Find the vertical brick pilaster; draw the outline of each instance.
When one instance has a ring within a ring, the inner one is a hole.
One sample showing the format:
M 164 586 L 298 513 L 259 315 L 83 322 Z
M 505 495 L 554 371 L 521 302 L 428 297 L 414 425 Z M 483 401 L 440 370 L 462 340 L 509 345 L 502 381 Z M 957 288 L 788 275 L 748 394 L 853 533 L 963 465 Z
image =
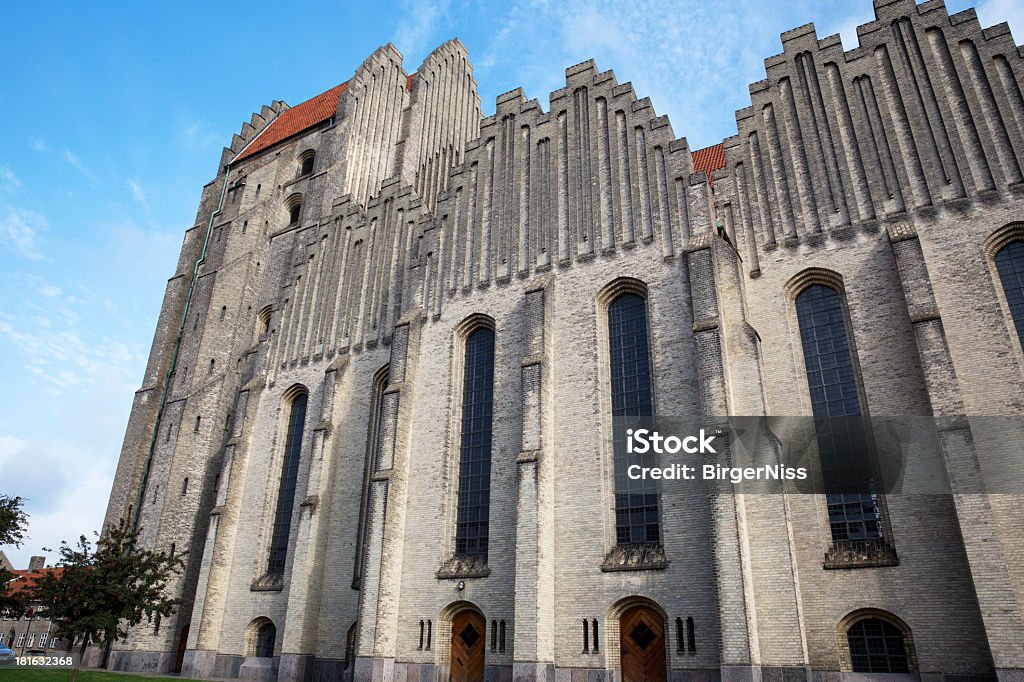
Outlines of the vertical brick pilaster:
M 409 453 L 410 449 L 412 401 L 407 398 L 415 375 L 416 357 L 418 353 L 422 312 L 417 308 L 396 325 L 391 348 L 389 384 L 384 393 L 378 442 L 379 448 L 375 456 L 368 502 L 368 536 L 363 587 L 359 608 L 359 628 L 357 644 L 357 679 L 361 669 L 371 665 L 375 680 L 379 666 L 392 667 L 397 651 L 397 640 L 401 598 L 401 579 L 406 517 L 406 500 L 410 470 Z
M 543 414 L 546 408 L 546 385 L 549 360 L 546 356 L 549 345 L 546 333 L 546 302 L 548 294 L 545 281 L 527 291 L 522 314 L 523 352 L 521 367 L 521 405 L 522 423 L 520 452 L 517 459 L 515 569 L 514 667 L 516 679 L 534 680 L 545 663 L 553 666 L 554 646 L 553 636 L 554 604 L 553 499 L 551 493 L 551 466 L 546 447 L 549 437 L 545 436 Z
M 1018 603 L 998 537 L 999 529 L 987 496 L 975 493 L 983 488 L 974 438 L 968 420 L 962 418 L 965 411 L 959 384 L 948 346 L 941 316 L 933 291 L 926 261 L 914 225 L 898 224 L 888 228 L 918 352 L 933 413 L 937 419 L 940 445 L 950 483 L 954 491 L 953 499 L 993 662 L 1000 679 L 1018 679 L 1024 666 L 1024 651 L 1019 644 L 1024 627 L 1019 610 L 1007 606 Z

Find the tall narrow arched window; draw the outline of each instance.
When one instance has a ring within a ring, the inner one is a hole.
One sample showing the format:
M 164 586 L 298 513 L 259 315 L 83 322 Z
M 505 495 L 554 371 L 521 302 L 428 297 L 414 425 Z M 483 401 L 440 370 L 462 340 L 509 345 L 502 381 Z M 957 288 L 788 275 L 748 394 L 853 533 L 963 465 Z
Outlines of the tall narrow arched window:
M 859 483 L 871 479 L 866 433 L 860 419 L 839 419 L 860 417 L 862 412 L 852 355 L 840 295 L 836 289 L 820 284 L 811 284 L 796 297 L 796 307 L 813 415 L 816 419 L 817 439 L 833 543 L 846 545 L 882 541 L 883 529 L 877 496 Z
M 459 555 L 477 555 L 486 559 L 488 548 L 489 503 L 491 458 L 493 383 L 495 338 L 494 330 L 480 326 L 468 336 L 465 343 L 463 397 L 457 519 L 456 524 L 455 553 Z
M 295 493 L 308 396 L 304 391 L 292 398 L 287 428 L 284 457 L 281 474 L 267 569 L 267 573 L 271 575 L 284 573 Z
M 611 302 L 608 311 L 612 416 L 617 417 L 644 417 L 653 415 L 653 405 L 646 300 L 638 293 L 622 293 Z M 625 443 L 616 439 L 614 446 L 616 533 L 616 545 L 651 545 L 660 543 L 658 496 L 656 486 L 649 479 L 633 480 L 626 473 L 631 460 L 625 451 Z
M 909 669 L 907 652 L 902 631 L 891 623 L 878 618 L 865 618 L 852 624 L 847 631 L 847 637 L 853 673 L 908 673 Z
M 357 524 L 356 546 L 352 587 L 359 588 L 364 566 L 368 529 L 369 501 L 370 489 L 374 466 L 380 446 L 381 425 L 384 400 L 384 393 L 389 381 L 389 366 L 385 366 L 374 375 L 371 393 L 368 434 L 360 501 L 360 509 Z
M 1013 241 L 999 250 L 995 257 L 995 263 L 1018 337 L 1019 341 L 1024 345 L 1024 242 Z

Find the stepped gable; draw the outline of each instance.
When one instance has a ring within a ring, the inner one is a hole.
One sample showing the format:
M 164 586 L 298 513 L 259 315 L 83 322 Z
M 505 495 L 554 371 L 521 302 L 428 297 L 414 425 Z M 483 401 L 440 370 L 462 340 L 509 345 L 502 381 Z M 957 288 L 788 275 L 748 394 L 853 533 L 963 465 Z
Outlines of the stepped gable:
M 336 112 L 338 99 L 348 86 L 347 81 L 325 92 L 281 113 L 254 142 L 233 161 L 237 162 L 255 155 L 275 145 L 280 142 L 331 118 Z

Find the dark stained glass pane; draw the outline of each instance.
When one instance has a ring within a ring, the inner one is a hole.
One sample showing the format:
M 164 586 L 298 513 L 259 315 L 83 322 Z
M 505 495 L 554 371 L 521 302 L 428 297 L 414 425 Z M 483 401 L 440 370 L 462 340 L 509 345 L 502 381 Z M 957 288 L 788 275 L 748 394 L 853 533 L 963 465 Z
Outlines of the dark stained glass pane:
M 487 556 L 488 535 L 494 362 L 494 331 L 481 327 L 469 336 L 466 343 L 463 396 L 462 435 L 460 455 L 458 509 L 456 533 L 456 554 Z
M 864 619 L 851 626 L 847 633 L 853 671 L 860 673 L 909 673 L 908 661 L 902 632 L 890 623 L 879 619 Z
M 1024 242 L 1012 242 L 999 251 L 995 258 L 995 262 L 1018 336 L 1018 340 L 1024 345 Z
M 835 289 L 821 285 L 811 285 L 797 297 L 796 304 L 803 352 L 814 417 L 821 418 L 817 425 L 817 439 L 826 491 L 826 498 L 833 542 L 873 541 L 882 539 L 883 535 L 876 494 L 865 491 L 861 482 L 871 479 L 870 462 L 865 455 L 868 445 L 863 425 L 853 363 L 839 295 Z
M 300 394 L 292 402 L 287 431 L 284 460 L 280 482 L 268 566 L 268 574 L 283 574 L 286 559 L 295 491 L 307 403 L 307 394 Z
M 276 637 L 276 627 L 271 623 L 265 623 L 260 628 L 258 632 L 256 645 L 255 656 L 267 658 L 273 657 Z
M 621 295 L 612 302 L 608 311 L 612 407 L 613 417 L 653 416 L 653 408 L 646 310 L 646 301 L 639 295 L 628 293 Z M 627 474 L 628 460 L 625 450 L 625 443 L 616 441 L 614 445 L 616 520 L 616 541 L 618 545 L 641 544 L 654 544 L 660 542 L 658 499 L 656 488 L 650 480 L 632 480 Z

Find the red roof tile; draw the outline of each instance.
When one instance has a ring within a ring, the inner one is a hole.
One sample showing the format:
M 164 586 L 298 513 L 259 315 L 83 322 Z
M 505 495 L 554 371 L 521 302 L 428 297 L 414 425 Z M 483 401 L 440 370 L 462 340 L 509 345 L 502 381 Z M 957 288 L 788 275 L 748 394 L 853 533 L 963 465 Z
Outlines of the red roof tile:
M 705 172 L 708 178 L 709 184 L 713 185 L 712 178 L 714 171 L 726 167 L 726 160 L 723 144 L 719 144 L 692 152 L 692 159 L 695 173 L 701 172 Z
M 15 577 L 7 584 L 11 594 L 15 594 L 23 592 L 27 592 L 33 588 L 40 576 L 46 573 L 52 573 L 59 577 L 64 568 L 44 568 L 36 571 L 20 570 L 12 570 L 8 572 Z
M 257 138 L 233 162 L 250 157 L 290 137 L 327 120 L 335 114 L 339 98 L 349 84 L 345 82 L 317 96 L 279 114 Z

